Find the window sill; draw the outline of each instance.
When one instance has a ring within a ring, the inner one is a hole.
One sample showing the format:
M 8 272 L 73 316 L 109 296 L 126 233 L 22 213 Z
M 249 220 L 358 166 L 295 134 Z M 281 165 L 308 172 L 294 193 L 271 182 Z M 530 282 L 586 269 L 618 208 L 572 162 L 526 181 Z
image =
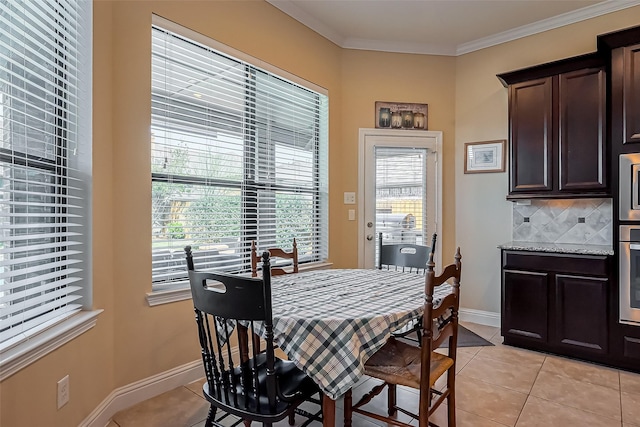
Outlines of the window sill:
M 34 336 L 26 341 L 8 349 L 0 354 L 0 381 L 2 381 L 49 353 L 60 347 L 95 326 L 98 315 L 104 311 L 100 309 L 91 311 L 82 311 Z
M 147 293 L 146 298 L 149 306 L 154 306 L 176 302 L 191 299 L 191 292 L 186 281 L 183 288 L 151 292 Z M 316 263 L 301 264 L 299 268 L 299 272 L 309 271 L 323 269 L 330 269 L 334 265 L 330 262 L 318 262 Z

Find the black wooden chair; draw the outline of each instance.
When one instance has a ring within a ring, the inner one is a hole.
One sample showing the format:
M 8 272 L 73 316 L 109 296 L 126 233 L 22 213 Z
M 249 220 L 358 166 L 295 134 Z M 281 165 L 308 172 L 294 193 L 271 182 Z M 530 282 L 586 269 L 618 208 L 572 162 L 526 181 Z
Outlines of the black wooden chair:
M 247 426 L 254 420 L 268 426 L 289 416 L 289 424 L 294 424 L 294 414 L 298 413 L 308 417 L 306 425 L 314 419 L 321 419 L 321 410 L 314 414 L 298 409 L 299 405 L 308 400 L 320 403 L 321 397 L 318 386 L 291 362 L 279 359 L 274 355 L 270 266 L 268 253 L 263 253 L 263 274 L 261 279 L 235 275 L 195 270 L 191 248 L 187 245 L 185 252 L 206 380 L 203 386 L 204 396 L 211 405 L 205 427 L 218 425 L 215 419 L 217 409 L 239 417 Z M 267 349 L 260 353 L 249 338 L 249 333 L 256 334 L 263 330 Z M 318 399 L 312 398 L 318 392 Z
M 270 259 L 277 258 L 291 259 L 291 267 L 283 268 L 285 267 L 271 267 L 271 276 L 275 276 L 294 273 L 298 273 L 298 255 L 296 239 L 294 237 L 291 251 L 287 251 L 281 248 L 271 248 L 267 249 L 270 255 Z M 255 241 L 252 241 L 251 246 L 251 267 L 252 277 L 258 277 L 258 265 L 260 258 Z
M 346 393 L 344 401 L 345 425 L 350 426 L 353 411 L 397 426 L 411 427 L 408 423 L 400 422 L 397 418 L 398 411 L 418 420 L 418 427 L 428 427 L 431 414 L 446 400 L 449 427 L 455 427 L 455 369 L 457 350 L 459 291 L 461 271 L 461 255 L 458 247 L 455 257 L 455 263 L 446 267 L 440 276 L 435 276 L 433 258 L 429 259 L 425 281 L 425 298 L 421 342 L 420 346 L 409 344 L 391 337 L 386 344 L 366 361 L 364 366 L 366 375 L 380 379 L 384 381 L 362 397 L 358 403 L 353 404 L 351 390 Z M 399 406 L 396 400 L 396 392 L 397 384 L 417 389 L 420 393 L 418 413 L 413 412 Z M 388 416 L 363 408 L 386 387 L 388 388 Z M 435 308 L 433 299 L 434 288 L 444 283 L 449 280 L 453 291 L 443 298 Z M 434 389 L 435 382 L 446 373 L 446 387 L 441 391 Z M 448 341 L 448 349 L 446 355 L 434 351 L 446 341 Z
M 379 233 L 378 245 L 379 253 L 378 269 L 393 269 L 399 271 L 403 271 L 414 272 L 418 274 L 425 274 L 429 256 L 435 257 L 437 234 L 433 234 L 430 248 L 425 246 L 410 244 L 393 244 L 383 245 L 382 233 Z M 392 335 L 397 338 L 402 337 L 419 344 L 421 336 L 421 318 L 394 332 Z M 415 334 L 415 338 L 411 336 Z
M 405 243 L 383 244 L 383 233 L 378 233 L 378 269 L 390 269 L 398 271 L 414 272 L 418 274 L 424 274 L 426 270 L 426 265 L 429 258 L 430 248 L 426 246 Z M 432 241 L 431 253 L 435 253 L 436 234 L 434 233 Z

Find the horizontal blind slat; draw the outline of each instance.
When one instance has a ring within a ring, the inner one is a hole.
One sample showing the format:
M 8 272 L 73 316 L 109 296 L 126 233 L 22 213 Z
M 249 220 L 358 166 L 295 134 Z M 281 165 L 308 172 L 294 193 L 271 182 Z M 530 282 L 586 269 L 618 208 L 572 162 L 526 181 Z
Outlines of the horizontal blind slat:
M 5 236 L 0 233 L 0 242 L 21 242 L 29 240 L 40 240 L 61 239 L 65 239 L 72 237 L 76 238 L 83 235 L 82 233 L 76 232 L 65 231 L 63 232 L 45 233 L 41 233 L 37 235 L 11 235 Z M 80 242 L 76 242 L 73 244 L 80 244 Z M 67 241 L 63 241 L 66 243 Z
M 81 279 L 75 274 L 82 271 L 82 269 L 76 268 L 66 268 L 68 269 L 55 271 L 30 277 L 25 279 L 13 281 L 2 289 L 6 292 L 19 288 L 43 282 L 65 280 L 68 275 L 74 278 Z
M 0 272 L 0 279 L 5 279 L 10 278 L 16 275 L 22 275 L 27 274 L 38 273 L 49 270 L 59 268 L 65 268 L 71 265 L 81 263 L 82 261 L 78 259 L 68 259 L 66 260 L 58 261 L 41 264 L 19 269 L 14 271 L 4 272 Z M 0 289 L 4 289 L 3 285 Z
M 75 250 L 59 250 L 61 251 L 47 252 L 38 255 L 26 256 L 22 256 L 13 258 L 5 257 L 0 258 L 3 267 L 9 267 L 13 265 L 17 265 L 29 263 L 56 258 L 68 257 L 82 253 L 82 251 Z M 61 249 L 66 246 L 60 245 Z
M 81 289 L 80 287 L 67 286 L 61 283 L 56 283 L 55 286 L 40 287 L 39 289 L 29 289 L 28 295 L 31 297 L 21 302 L 17 302 L 25 297 L 14 294 L 12 298 L 6 298 L 6 301 L 12 303 L 8 308 L 0 308 L 0 318 L 7 320 L 8 317 L 17 313 L 41 306 L 45 306 L 45 303 L 49 301 L 56 300 L 53 305 L 59 304 L 60 298 L 66 298 L 68 294 L 70 294 Z M 41 295 L 36 297 L 33 296 L 39 294 Z
M 37 328 L 41 325 L 44 325 L 48 322 L 57 320 L 78 312 L 82 308 L 80 304 L 69 304 L 70 301 L 66 300 L 60 302 L 67 304 L 56 307 L 47 307 L 48 311 L 38 310 L 28 314 L 36 316 L 31 318 L 23 317 L 22 322 L 13 324 L 11 328 L 7 328 L 0 331 L 0 341 L 5 345 L 9 345 L 14 344 L 11 342 L 4 342 L 15 336 L 18 340 L 22 339 L 16 335 L 23 334 L 32 329 Z

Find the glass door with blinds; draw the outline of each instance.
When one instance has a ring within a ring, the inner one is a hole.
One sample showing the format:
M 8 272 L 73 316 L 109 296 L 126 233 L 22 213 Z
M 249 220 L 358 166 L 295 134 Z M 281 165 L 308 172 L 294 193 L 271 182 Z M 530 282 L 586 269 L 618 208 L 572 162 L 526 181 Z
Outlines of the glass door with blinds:
M 361 187 L 364 195 L 362 208 L 364 220 L 361 227 L 361 264 L 366 268 L 372 268 L 377 265 L 378 243 L 381 234 L 383 244 L 404 243 L 423 245 L 430 245 L 432 234 L 438 232 L 439 220 L 439 184 L 437 138 L 421 134 L 405 134 L 401 131 L 386 131 L 390 133 L 380 135 L 374 130 L 373 134 L 365 135 L 361 142 L 361 166 L 364 170 L 360 177 L 363 181 Z

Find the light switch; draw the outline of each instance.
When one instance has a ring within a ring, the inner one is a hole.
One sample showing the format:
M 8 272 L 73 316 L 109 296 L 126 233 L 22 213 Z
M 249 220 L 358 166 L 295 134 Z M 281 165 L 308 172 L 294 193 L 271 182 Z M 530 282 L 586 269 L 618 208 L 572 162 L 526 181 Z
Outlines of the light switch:
M 349 209 L 348 212 L 348 220 L 351 221 L 355 221 L 355 209 Z
M 356 204 L 356 193 L 354 192 L 344 192 L 344 204 Z

